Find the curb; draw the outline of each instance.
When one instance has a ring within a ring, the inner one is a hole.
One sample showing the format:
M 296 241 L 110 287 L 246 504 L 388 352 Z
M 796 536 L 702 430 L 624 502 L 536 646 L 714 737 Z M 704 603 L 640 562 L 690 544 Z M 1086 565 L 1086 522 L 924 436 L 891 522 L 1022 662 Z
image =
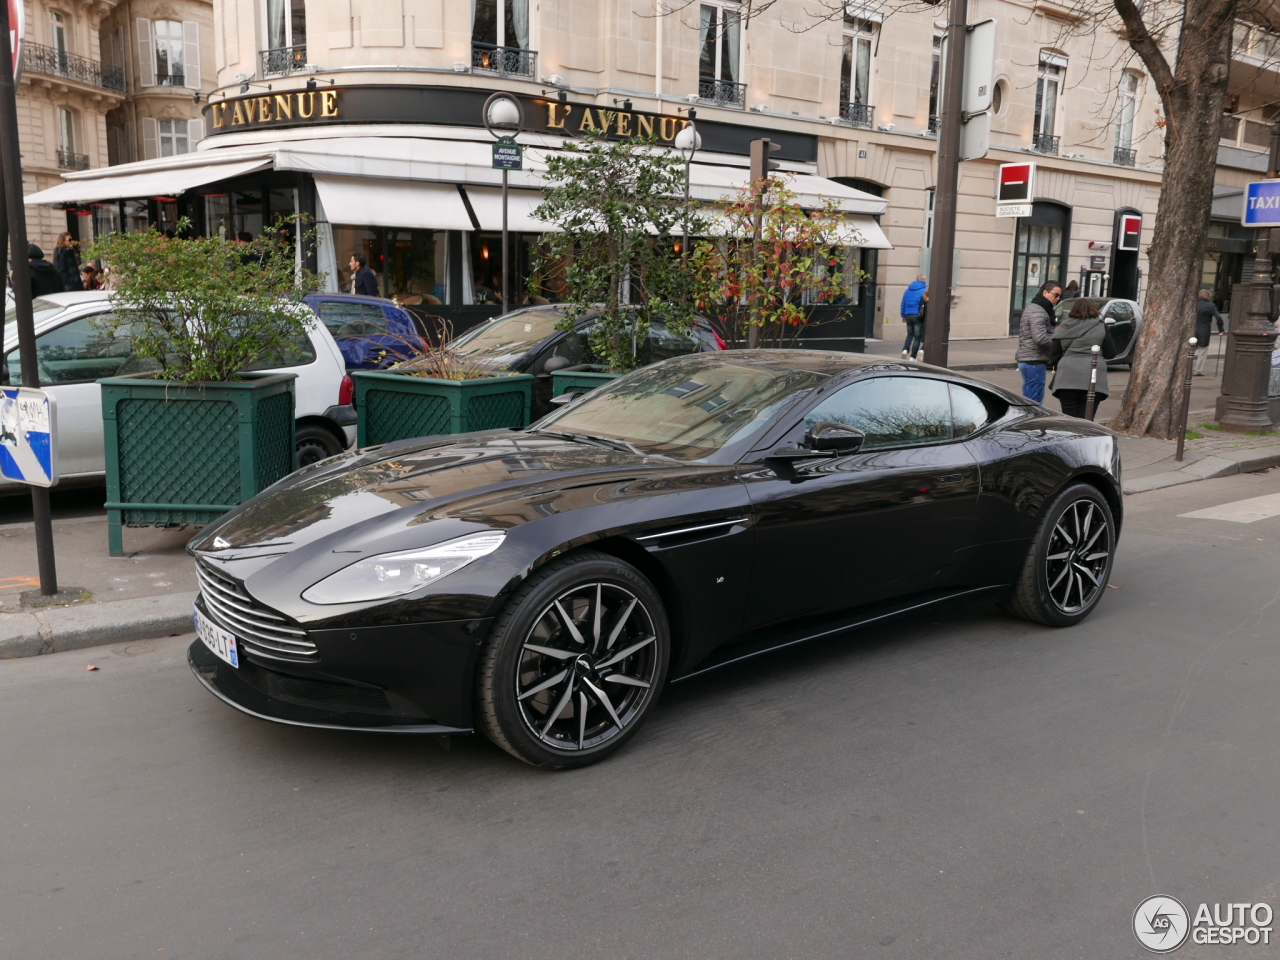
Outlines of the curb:
M 27 657 L 104 645 L 189 633 L 192 629 L 192 610 L 195 594 L 185 593 L 128 600 L 119 600 L 0 614 L 0 659 Z
M 1208 456 L 1179 470 L 1160 473 L 1122 482 L 1123 494 L 1138 493 L 1175 486 L 1196 481 L 1264 470 L 1280 465 L 1280 445 L 1248 450 L 1228 451 Z

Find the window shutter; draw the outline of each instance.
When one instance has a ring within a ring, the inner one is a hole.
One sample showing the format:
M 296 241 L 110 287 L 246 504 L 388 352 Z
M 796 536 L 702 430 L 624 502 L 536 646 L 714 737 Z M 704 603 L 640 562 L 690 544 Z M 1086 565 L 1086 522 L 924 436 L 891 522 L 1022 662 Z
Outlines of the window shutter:
M 188 121 L 188 136 L 189 150 L 194 153 L 195 144 L 199 142 L 203 137 L 204 133 L 204 124 L 202 119 L 193 119 Z
M 197 89 L 201 86 L 199 28 L 198 22 L 187 21 L 183 23 L 185 87 Z
M 151 20 L 137 18 L 136 23 L 138 38 L 140 68 L 139 73 L 139 82 L 141 86 L 154 86 L 156 82 L 155 57 Z
M 154 159 L 159 155 L 158 146 L 158 122 L 153 118 L 143 118 L 141 122 L 143 135 L 143 159 Z
M 134 136 L 133 125 L 131 121 L 126 121 L 124 125 L 124 147 L 122 151 L 122 162 L 131 162 L 135 160 L 134 151 Z

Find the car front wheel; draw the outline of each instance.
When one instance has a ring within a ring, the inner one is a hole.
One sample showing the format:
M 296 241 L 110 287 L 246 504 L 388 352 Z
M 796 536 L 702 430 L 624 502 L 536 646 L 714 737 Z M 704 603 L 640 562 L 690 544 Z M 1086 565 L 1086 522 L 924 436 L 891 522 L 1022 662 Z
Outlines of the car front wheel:
M 1067 487 L 1050 504 L 1030 549 L 1019 579 L 1007 601 L 1009 611 L 1022 618 L 1050 626 L 1065 627 L 1081 622 L 1096 606 L 1105 590 L 1111 570 L 1117 541 L 1115 519 L 1104 496 L 1090 484 L 1076 483 Z
M 605 554 L 583 551 L 552 562 L 533 575 L 511 599 L 495 621 L 482 656 L 477 681 L 477 713 L 481 729 L 496 745 L 529 764 L 556 769 L 580 767 L 605 759 L 633 736 L 651 709 L 666 678 L 670 645 L 667 620 L 661 599 L 647 579 L 631 565 Z

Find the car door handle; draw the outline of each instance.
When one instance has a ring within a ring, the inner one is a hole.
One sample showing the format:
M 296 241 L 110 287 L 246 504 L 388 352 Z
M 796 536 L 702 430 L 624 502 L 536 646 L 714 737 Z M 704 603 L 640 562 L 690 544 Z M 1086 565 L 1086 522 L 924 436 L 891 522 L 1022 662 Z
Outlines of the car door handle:
M 965 475 L 961 473 L 956 474 L 950 474 L 936 478 L 936 483 L 940 485 L 949 484 L 960 483 L 965 480 Z

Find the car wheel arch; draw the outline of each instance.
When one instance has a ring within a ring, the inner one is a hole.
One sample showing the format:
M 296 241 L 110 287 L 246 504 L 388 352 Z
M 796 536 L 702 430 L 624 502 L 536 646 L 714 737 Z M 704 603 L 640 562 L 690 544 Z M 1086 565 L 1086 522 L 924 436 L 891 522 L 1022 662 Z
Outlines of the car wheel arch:
M 305 427 L 317 427 L 327 430 L 339 444 L 342 449 L 346 449 L 347 443 L 345 434 L 341 427 L 333 421 L 323 416 L 308 415 L 296 418 L 294 428 L 299 429 Z
M 1095 488 L 1106 500 L 1112 512 L 1118 534 L 1122 526 L 1123 508 L 1122 496 L 1106 474 L 1098 470 L 1081 470 L 1067 477 L 1045 500 L 1046 507 L 1053 502 L 1061 491 L 1073 483 L 1085 483 Z

